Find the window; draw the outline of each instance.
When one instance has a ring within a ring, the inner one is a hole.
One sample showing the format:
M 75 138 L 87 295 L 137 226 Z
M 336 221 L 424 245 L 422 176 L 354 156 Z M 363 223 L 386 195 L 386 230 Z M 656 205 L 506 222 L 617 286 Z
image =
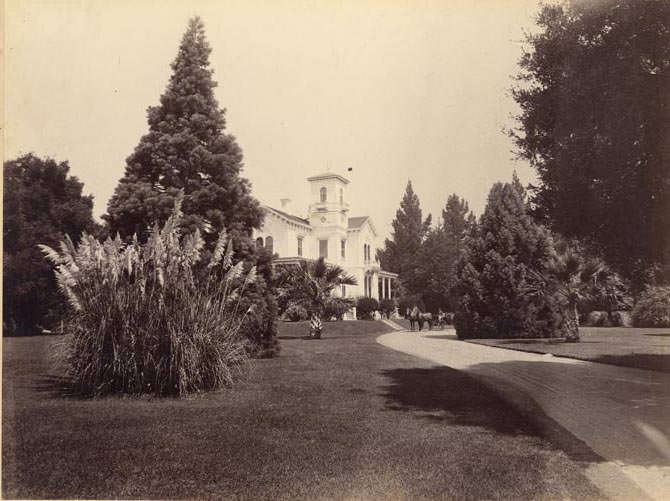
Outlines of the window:
M 300 257 L 304 256 L 303 255 L 303 237 L 298 237 L 297 240 L 297 255 Z
M 341 287 L 341 297 L 346 297 L 346 287 L 347 286 L 343 285 Z
M 319 257 L 328 258 L 328 240 L 319 240 Z
M 259 249 L 263 248 L 263 239 L 262 237 L 258 237 L 256 240 L 256 245 L 257 249 Z
M 343 205 L 343 189 L 341 188 L 340 187 L 339 196 L 340 205 Z
M 367 244 L 364 244 L 364 262 L 367 262 Z
M 322 187 L 320 190 L 320 200 L 323 204 L 324 203 L 327 201 L 327 191 L 326 187 Z
M 265 246 L 272 254 L 273 250 L 273 237 L 269 236 L 267 236 L 265 240 Z
M 346 240 L 342 239 L 341 242 L 341 258 L 344 259 L 346 258 Z

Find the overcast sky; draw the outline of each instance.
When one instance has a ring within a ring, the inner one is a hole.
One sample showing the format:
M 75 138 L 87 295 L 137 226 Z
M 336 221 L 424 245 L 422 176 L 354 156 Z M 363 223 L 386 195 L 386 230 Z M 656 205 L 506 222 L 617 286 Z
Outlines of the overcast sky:
M 71 172 L 85 183 L 85 193 L 95 195 L 94 214 L 99 218 L 124 171 L 125 161 L 147 129 L 146 108 L 157 103 L 170 77 L 170 68 L 189 17 L 200 15 L 205 22 L 220 105 L 227 109 L 227 131 L 236 137 L 245 155 L 243 174 L 252 182 L 254 195 L 264 203 L 278 207 L 280 197 L 293 198 L 293 213 L 304 216 L 308 202 L 307 177 L 328 170 L 348 175 L 351 215 L 370 215 L 386 237 L 408 180 L 412 181 L 425 213 L 432 212 L 434 221 L 452 191 L 467 199 L 477 214 L 482 212 L 491 183 L 510 179 L 515 168 L 524 184 L 535 178 L 527 164 L 514 160 L 512 142 L 501 130 L 514 124 L 511 118 L 519 110 L 508 93 L 522 48 L 523 29 L 532 29 L 537 0 L 423 1 L 250 1 L 61 1 L 8 0 L 6 7 L 6 159 L 28 152 L 70 162 Z

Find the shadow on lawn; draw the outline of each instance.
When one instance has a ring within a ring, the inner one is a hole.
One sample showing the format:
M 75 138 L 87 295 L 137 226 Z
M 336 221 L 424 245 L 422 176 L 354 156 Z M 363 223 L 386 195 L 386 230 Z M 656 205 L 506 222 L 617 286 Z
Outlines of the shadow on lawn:
M 390 379 L 391 384 L 385 387 L 382 396 L 387 399 L 387 408 L 394 411 L 413 412 L 419 417 L 451 425 L 472 426 L 480 427 L 495 433 L 511 435 L 523 435 L 547 439 L 575 460 L 593 462 L 600 462 L 604 460 L 592 451 L 589 447 L 551 419 L 533 401 L 524 402 L 522 408 L 510 403 L 497 392 L 465 373 L 443 366 L 437 366 L 427 369 L 395 369 L 383 371 L 383 375 Z
M 593 361 L 612 365 L 650 370 L 659 372 L 670 373 L 670 354 L 628 354 L 626 355 L 604 355 L 591 359 Z
M 78 399 L 82 398 L 79 394 L 75 392 L 73 381 L 68 377 L 53 375 L 46 375 L 38 378 L 34 385 L 31 388 L 38 393 L 43 393 L 55 398 L 69 398 Z
M 392 410 L 407 411 L 421 411 L 430 413 L 427 418 L 452 424 L 484 427 L 499 433 L 512 434 L 538 434 L 535 428 L 496 393 L 478 381 L 462 372 L 446 367 L 437 366 L 429 369 L 393 369 L 382 373 L 391 380 L 391 384 L 385 388 L 386 392 L 383 396 L 388 400 L 387 407 Z

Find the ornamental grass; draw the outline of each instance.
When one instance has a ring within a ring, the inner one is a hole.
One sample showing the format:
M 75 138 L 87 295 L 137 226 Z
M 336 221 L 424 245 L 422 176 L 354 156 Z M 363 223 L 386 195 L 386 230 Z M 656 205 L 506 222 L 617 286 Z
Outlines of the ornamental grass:
M 181 200 L 178 200 L 172 215 L 162 228 L 155 226 L 146 243 L 140 244 L 136 236 L 126 245 L 118 237 L 101 242 L 85 233 L 76 247 L 68 237 L 61 242 L 59 251 L 40 245 L 45 255 L 54 265 L 59 288 L 67 298 L 72 309 L 64 324 L 65 335 L 62 355 L 75 393 L 94 396 L 112 393 L 149 394 L 160 396 L 179 396 L 230 385 L 244 372 L 248 359 L 245 339 L 239 329 L 248 311 L 240 311 L 240 297 L 256 277 L 255 266 L 245 272 L 243 261 L 233 265 L 232 242 L 222 230 L 208 264 L 202 263 L 204 241 L 198 231 L 185 236 L 180 235 Z

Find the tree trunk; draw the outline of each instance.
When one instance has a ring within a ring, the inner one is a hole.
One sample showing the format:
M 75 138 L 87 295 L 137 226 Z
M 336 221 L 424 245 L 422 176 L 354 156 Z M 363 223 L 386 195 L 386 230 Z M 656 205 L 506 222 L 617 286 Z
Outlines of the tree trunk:
M 566 321 L 566 342 L 577 342 L 580 340 L 579 331 L 579 319 L 578 314 L 577 303 L 576 299 L 570 298 L 568 306 L 568 313 Z
M 310 338 L 315 339 L 321 339 L 322 324 L 321 315 L 318 313 L 313 313 L 310 323 Z

